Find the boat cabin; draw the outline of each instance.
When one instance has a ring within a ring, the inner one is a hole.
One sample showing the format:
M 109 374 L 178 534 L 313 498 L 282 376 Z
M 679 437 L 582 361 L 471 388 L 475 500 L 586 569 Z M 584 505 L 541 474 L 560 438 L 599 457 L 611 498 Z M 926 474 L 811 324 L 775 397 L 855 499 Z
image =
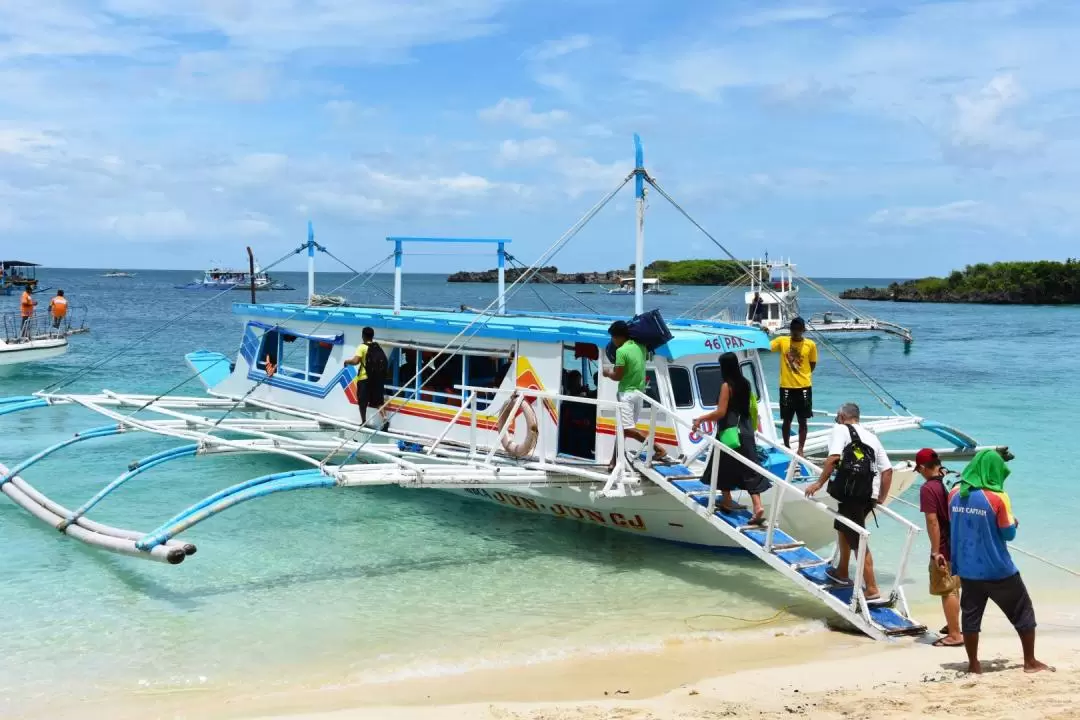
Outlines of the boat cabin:
M 526 454 L 548 462 L 575 458 L 587 463 L 606 464 L 614 451 L 616 427 L 615 410 L 589 401 L 616 401 L 617 384 L 603 376 L 608 324 L 620 318 L 545 314 L 482 316 L 471 312 L 400 310 L 397 315 L 387 308 L 327 308 L 280 304 L 236 304 L 233 311 L 244 318 L 244 339 L 232 373 L 212 385 L 215 391 L 241 395 L 260 382 L 252 397 L 357 421 L 356 368 L 343 366 L 361 342 L 361 328 L 371 326 L 390 363 L 386 390 L 394 430 L 472 447 L 498 445 L 497 433 L 515 401 L 515 387 L 544 393 L 527 399 L 536 422 L 534 444 Z M 771 437 L 775 434 L 757 350 L 768 349 L 768 337 L 758 329 L 707 321 L 679 320 L 668 322 L 674 338 L 648 357 L 647 394 L 689 421 L 716 405 L 721 383 L 718 356 L 727 350 L 737 352 L 759 402 L 760 431 Z M 670 421 L 658 422 L 657 441 L 676 454 L 693 456 L 703 439 Z M 527 442 L 528 422 L 517 422 L 514 434 L 519 442 Z M 435 357 L 460 333 L 461 350 Z M 650 408 L 646 406 L 638 428 L 648 431 Z

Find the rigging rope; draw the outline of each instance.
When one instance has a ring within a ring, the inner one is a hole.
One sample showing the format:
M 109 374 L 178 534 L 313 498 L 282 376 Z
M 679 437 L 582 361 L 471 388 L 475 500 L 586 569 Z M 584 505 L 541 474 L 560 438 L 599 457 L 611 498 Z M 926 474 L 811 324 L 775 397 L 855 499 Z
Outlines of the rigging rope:
M 196 372 L 145 403 L 126 416 L 131 418 L 151 405 L 168 396 L 180 388 L 202 375 L 215 365 L 212 364 Z M 263 378 L 256 381 L 255 385 L 229 408 L 214 424 L 209 430 L 217 428 L 223 420 L 242 403 L 257 388 L 267 379 Z M 377 269 L 386 263 L 393 257 L 392 253 L 375 264 L 365 274 L 371 275 L 358 287 L 361 287 L 373 278 Z M 354 270 L 355 275 L 332 289 L 327 294 L 340 290 L 363 275 Z M 280 327 L 281 323 L 289 321 L 308 308 L 306 304 L 279 322 L 275 323 L 275 327 Z M 316 331 L 329 317 L 325 317 L 313 327 Z M 278 364 L 283 364 L 286 357 L 281 357 Z M 296 347 L 289 349 L 295 353 Z M 239 351 L 241 347 L 237 347 L 234 353 Z
M 536 275 L 542 280 L 561 292 L 571 299 L 579 303 L 593 314 L 600 315 L 601 313 L 593 308 L 587 303 L 576 296 L 571 294 L 563 288 L 546 277 L 541 273 Z M 508 253 L 504 256 L 511 262 L 526 270 L 526 266 Z M 550 311 L 552 309 L 541 299 Z M 539 298 L 539 293 L 536 294 Z
M 650 176 L 646 173 L 643 178 L 666 199 L 672 206 L 728 256 L 728 258 L 738 264 L 744 271 L 752 276 L 752 270 L 742 261 L 735 256 L 718 240 L 699 223 Z M 869 378 L 869 374 L 862 370 L 851 359 L 847 358 L 852 367 L 848 367 L 842 360 L 841 364 L 850 369 L 855 368 L 859 371 L 853 373 L 860 382 L 890 411 L 896 413 L 895 407 L 886 401 L 862 376 Z M 830 341 L 821 334 L 814 331 L 810 331 L 826 349 L 833 353 L 839 359 Z M 770 288 L 763 288 L 779 302 L 782 302 L 778 295 Z M 894 402 L 906 411 L 907 409 L 889 393 L 885 391 Z M 876 381 L 872 381 L 876 384 L 881 385 Z
M 564 247 L 634 177 L 635 173 L 631 171 L 618 185 L 591 208 L 538 258 L 529 269 L 513 281 L 504 294 L 504 299 L 509 299 Z M 418 369 L 417 373 L 420 377 L 426 368 L 434 374 L 441 371 L 454 357 L 446 351 L 458 345 L 461 340 L 472 337 L 495 316 L 491 311 L 498 306 L 499 298 L 495 298 L 482 310 L 426 363 Z M 361 427 L 342 439 L 341 443 L 324 457 L 319 467 L 322 467 L 358 435 L 365 428 Z M 344 460 L 339 467 L 349 462 L 375 437 L 375 433 L 370 433 Z M 388 407 L 391 401 L 399 398 L 406 388 L 399 388 L 390 398 L 385 400 L 383 408 Z M 387 424 L 400 410 L 392 410 L 383 416 Z M 441 358 L 441 363 L 431 370 Z
M 63 380 L 50 384 L 38 392 L 44 393 L 57 390 L 73 383 L 87 374 L 101 367 L 115 359 L 125 354 L 130 350 L 164 330 L 170 328 L 176 321 L 186 318 L 224 295 L 234 292 L 234 288 L 230 286 L 201 303 L 196 305 L 180 315 L 172 318 L 103 359 L 67 377 Z M 264 273 L 291 257 L 306 249 L 306 243 L 295 249 L 259 271 Z
M 1067 573 L 1076 577 L 1080 577 L 1080 571 L 1075 570 L 1057 563 L 1034 553 L 1023 549 L 1009 542 L 1009 549 L 1015 551 L 1039 561 L 1049 566 Z M 891 495 L 890 498 L 910 507 L 917 510 L 920 510 L 919 506 L 896 495 Z

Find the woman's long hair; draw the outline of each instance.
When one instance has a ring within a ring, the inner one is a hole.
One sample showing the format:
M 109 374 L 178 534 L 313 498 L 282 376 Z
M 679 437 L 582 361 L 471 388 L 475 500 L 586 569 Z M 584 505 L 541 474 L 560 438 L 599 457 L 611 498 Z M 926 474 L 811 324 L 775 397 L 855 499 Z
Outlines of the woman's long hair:
M 728 384 L 731 390 L 728 411 L 734 411 L 744 417 L 748 417 L 750 412 L 750 400 L 751 390 L 749 381 L 743 376 L 737 354 L 728 351 L 719 357 L 719 362 L 723 381 Z

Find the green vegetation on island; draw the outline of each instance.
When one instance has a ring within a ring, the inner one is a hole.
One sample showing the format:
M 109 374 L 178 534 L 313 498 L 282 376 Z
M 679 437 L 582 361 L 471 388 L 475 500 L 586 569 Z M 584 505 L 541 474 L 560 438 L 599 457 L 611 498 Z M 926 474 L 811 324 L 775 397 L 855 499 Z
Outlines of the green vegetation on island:
M 656 260 L 645 267 L 645 277 L 658 278 L 663 284 L 678 285 L 724 285 L 737 281 L 744 273 L 739 262 L 727 260 L 693 259 L 689 260 Z M 634 265 L 628 269 L 596 272 L 560 273 L 556 267 L 550 266 L 539 269 L 532 282 L 551 282 L 561 284 L 591 284 L 618 283 L 620 278 L 634 276 Z M 498 277 L 497 269 L 477 272 L 462 271 L 449 275 L 448 282 L 496 282 Z M 521 270 L 507 268 L 506 273 L 507 282 L 512 282 L 520 276 Z
M 931 277 L 890 284 L 887 288 L 865 288 L 845 290 L 839 297 L 847 299 L 886 300 L 905 302 L 975 303 L 998 304 L 1080 304 L 1080 261 L 1070 258 L 1064 262 L 1044 261 L 981 263 L 953 272 L 946 278 Z

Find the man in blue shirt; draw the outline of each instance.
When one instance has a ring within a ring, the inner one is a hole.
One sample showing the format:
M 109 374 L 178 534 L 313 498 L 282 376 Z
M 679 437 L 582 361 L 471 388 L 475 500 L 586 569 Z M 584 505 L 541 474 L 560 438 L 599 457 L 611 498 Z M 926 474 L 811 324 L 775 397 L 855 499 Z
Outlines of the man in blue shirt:
M 949 496 L 952 572 L 961 578 L 961 625 L 971 673 L 979 674 L 983 671 L 977 654 L 983 614 L 988 600 L 992 600 L 1010 620 L 1020 637 L 1023 651 L 1025 672 L 1032 673 L 1050 669 L 1036 658 L 1034 653 L 1036 620 L 1030 596 L 1008 551 L 1007 542 L 1015 538 L 1018 523 L 1012 514 L 1010 500 L 1003 488 L 1004 481 L 1010 472 L 997 450 L 988 449 L 979 452 L 963 471 L 961 480 Z

